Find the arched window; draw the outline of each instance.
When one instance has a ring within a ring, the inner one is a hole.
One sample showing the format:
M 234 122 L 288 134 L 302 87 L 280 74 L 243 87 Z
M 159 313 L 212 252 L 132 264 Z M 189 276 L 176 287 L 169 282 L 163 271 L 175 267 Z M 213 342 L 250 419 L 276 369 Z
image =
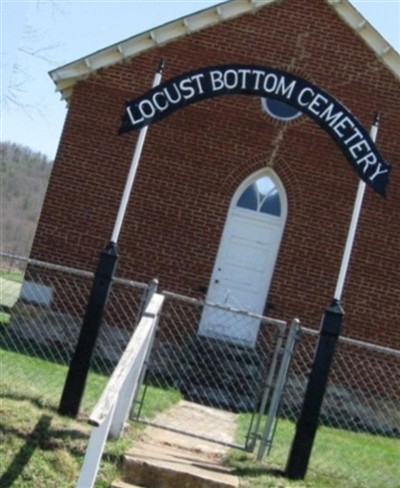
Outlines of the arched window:
M 279 120 L 286 121 L 294 120 L 295 119 L 302 115 L 302 112 L 296 108 L 281 101 L 273 99 L 267 98 L 262 98 L 261 101 L 262 109 L 272 117 Z
M 236 207 L 251 210 L 261 213 L 279 217 L 281 216 L 281 202 L 278 189 L 270 176 L 262 176 L 255 181 L 249 184 L 244 190 L 237 201 Z

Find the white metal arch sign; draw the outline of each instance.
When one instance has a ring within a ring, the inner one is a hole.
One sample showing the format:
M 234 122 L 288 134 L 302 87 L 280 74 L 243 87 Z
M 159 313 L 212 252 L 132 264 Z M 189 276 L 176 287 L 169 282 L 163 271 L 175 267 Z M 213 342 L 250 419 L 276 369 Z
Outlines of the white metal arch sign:
M 354 116 L 338 101 L 323 90 L 303 79 L 286 72 L 263 66 L 242 64 L 232 64 L 208 67 L 184 73 L 157 86 L 136 99 L 127 101 L 119 134 L 147 126 L 160 120 L 181 108 L 205 99 L 221 95 L 236 94 L 253 95 L 275 99 L 287 103 L 312 118 L 333 138 L 361 179 L 376 192 L 385 196 L 391 168 L 382 158 L 368 133 Z

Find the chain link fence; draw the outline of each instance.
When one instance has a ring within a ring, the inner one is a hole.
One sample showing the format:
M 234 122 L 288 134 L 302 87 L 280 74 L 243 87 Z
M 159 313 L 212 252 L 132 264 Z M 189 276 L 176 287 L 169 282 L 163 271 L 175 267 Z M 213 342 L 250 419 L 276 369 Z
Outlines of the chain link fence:
M 213 330 L 200 327 L 204 313 L 204 303 L 167 293 L 155 343 L 149 360 L 143 391 L 148 385 L 177 390 L 189 401 L 233 414 L 239 426 L 244 417 L 244 430 L 239 429 L 232 444 L 247 448 L 262 431 L 251 431 L 250 426 L 263 424 L 268 411 L 288 332 L 287 323 L 213 306 Z M 320 422 L 308 472 L 341 480 L 337 486 L 348 488 L 400 488 L 400 351 L 341 337 L 338 343 L 329 383 L 322 407 Z M 59 401 L 69 362 L 77 340 L 93 278 L 92 273 L 1 254 L 0 300 L 1 393 L 48 403 L 56 407 Z M 112 288 L 98 342 L 94 353 L 84 401 L 85 413 L 93 406 L 134 329 L 148 292 L 148 285 L 115 278 Z M 279 419 L 275 426 L 275 435 L 264 462 L 268 465 L 284 470 L 301 407 L 318 337 L 317 331 L 302 327 L 296 344 L 279 410 Z M 233 328 L 259 329 L 255 344 L 226 340 Z M 200 430 L 210 438 L 216 433 L 203 425 Z M 139 397 L 134 416 L 141 418 Z M 179 429 L 187 430 L 181 419 L 177 419 Z M 225 431 L 221 423 L 219 432 Z
M 161 388 L 178 388 L 186 400 L 235 414 L 238 427 L 234 445 L 249 450 L 255 447 L 253 441 L 262 439 L 268 419 L 279 369 L 289 330 L 288 324 L 267 318 L 257 318 L 257 326 L 260 330 L 254 348 L 227 339 L 223 334 L 230 328 L 251 326 L 249 315 L 223 307 L 214 307 L 216 326 L 211 334 L 201 332 L 205 304 L 200 301 L 166 293 L 166 298 L 153 351 L 149 359 L 145 384 L 151 384 Z M 338 343 L 327 389 L 321 410 L 320 423 L 308 472 L 338 481 L 337 486 L 345 488 L 400 488 L 400 351 L 342 337 Z M 272 434 L 269 438 L 268 455 L 263 462 L 284 471 L 300 412 L 319 336 L 318 331 L 301 327 L 290 362 L 290 367 Z M 184 417 L 174 419 L 168 416 L 161 427 L 188 432 L 192 435 L 224 443 L 224 435 L 229 429 L 220 418 L 220 429 L 209 429 L 204 425 L 196 427 L 194 419 L 190 418 L 186 426 Z
M 400 351 L 342 337 L 338 343 L 320 416 L 320 423 L 313 449 L 308 472 L 343 480 L 339 486 L 361 488 L 400 488 Z M 280 419 L 278 423 L 274 443 L 266 460 L 284 470 L 295 429 L 295 423 L 299 416 L 310 370 L 314 357 L 314 353 L 318 339 L 318 333 L 312 329 L 302 328 L 291 366 L 280 408 Z
M 171 388 L 178 389 L 185 400 L 204 406 L 235 414 L 246 412 L 256 415 L 263 396 L 269 397 L 272 392 L 273 382 L 277 375 L 281 358 L 279 352 L 287 333 L 286 322 L 265 317 L 165 292 L 165 302 L 160 318 L 154 346 L 148 361 L 147 372 L 143 383 L 161 388 Z M 207 428 L 203 418 L 200 425 L 191 417 L 186 424 L 181 415 L 177 419 L 170 415 L 160 427 L 185 432 L 197 437 L 235 446 L 246 447 L 253 443 L 249 431 L 239 438 L 227 440 L 226 435 L 232 422 L 232 416 L 219 416 L 219 429 Z M 258 330 L 257 338 L 254 347 L 248 347 L 249 337 L 228 337 L 234 330 Z M 140 404 L 146 400 L 145 393 L 137 406 L 136 418 L 146 422 L 140 415 Z M 214 422 L 211 414 L 209 422 Z M 227 426 L 223 425 L 226 418 Z
M 2 392 L 25 397 L 57 406 L 60 399 L 68 366 L 74 352 L 93 280 L 94 274 L 89 272 L 23 258 L 1 254 L 0 299 L 0 346 L 2 350 L 2 363 L 1 374 Z M 148 290 L 147 285 L 131 281 L 114 278 L 102 325 L 91 362 L 91 371 L 98 374 L 89 378 L 96 386 L 86 405 L 86 411 L 97 400 L 96 396 L 117 363 L 135 327 Z M 52 369 L 46 368 L 46 362 L 53 364 Z

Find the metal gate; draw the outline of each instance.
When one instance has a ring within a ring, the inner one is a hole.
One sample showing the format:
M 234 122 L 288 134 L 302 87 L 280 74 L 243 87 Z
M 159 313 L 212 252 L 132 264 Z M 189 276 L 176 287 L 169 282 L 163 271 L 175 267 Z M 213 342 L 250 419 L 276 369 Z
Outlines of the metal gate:
M 296 320 L 290 326 L 285 322 L 213 304 L 171 293 L 165 292 L 165 300 L 152 350 L 147 361 L 143 384 L 139 395 L 133 406 L 131 417 L 137 421 L 232 447 L 253 451 L 259 439 L 264 452 L 271 445 L 280 399 L 299 326 Z M 255 348 L 246 347 L 229 339 L 210 337 L 198 334 L 198 326 L 205 306 L 213 308 L 221 323 L 225 320 L 235 320 L 237 327 L 244 326 L 251 320 L 260 321 L 260 328 Z M 145 418 L 142 408 L 146 401 L 146 393 L 149 386 L 162 390 L 171 389 L 178 391 L 185 403 L 186 408 L 172 408 L 156 419 Z M 201 421 L 196 421 L 198 408 L 202 409 Z M 204 411 L 209 422 L 204 420 Z

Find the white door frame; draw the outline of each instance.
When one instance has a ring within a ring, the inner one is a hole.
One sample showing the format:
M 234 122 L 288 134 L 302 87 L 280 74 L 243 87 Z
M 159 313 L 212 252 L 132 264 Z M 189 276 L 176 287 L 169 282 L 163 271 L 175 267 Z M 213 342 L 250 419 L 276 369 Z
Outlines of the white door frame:
M 246 220 L 256 222 L 259 226 L 264 223 L 268 226 L 277 228 L 277 240 L 272 250 L 273 261 L 265 275 L 265 293 L 262 300 L 263 306 L 256 310 L 251 310 L 251 312 L 262 315 L 264 308 L 277 258 L 283 233 L 287 215 L 287 202 L 286 193 L 280 180 L 274 171 L 269 168 L 265 168 L 252 174 L 243 181 L 239 186 L 233 196 L 227 216 L 210 280 L 206 301 L 211 302 L 215 302 L 212 297 L 215 290 L 214 285 L 219 279 L 220 271 L 219 266 L 225 254 L 228 240 L 230 234 L 232 222 L 241 218 Z M 281 210 L 281 214 L 279 217 L 237 207 L 238 201 L 243 192 L 251 183 L 256 181 L 263 176 L 269 176 L 275 184 L 280 196 Z M 204 313 L 198 330 L 201 335 L 208 335 L 216 337 L 218 334 L 213 335 L 211 331 L 206 331 L 207 327 L 204 322 L 207 320 Z M 248 345 L 254 346 L 259 324 L 255 328 L 253 335 L 249 334 Z M 232 339 L 233 342 L 240 342 L 240 339 L 236 340 Z M 231 304 L 228 305 L 238 308 L 238 307 Z M 219 305 L 224 305 L 224 303 L 219 303 Z

